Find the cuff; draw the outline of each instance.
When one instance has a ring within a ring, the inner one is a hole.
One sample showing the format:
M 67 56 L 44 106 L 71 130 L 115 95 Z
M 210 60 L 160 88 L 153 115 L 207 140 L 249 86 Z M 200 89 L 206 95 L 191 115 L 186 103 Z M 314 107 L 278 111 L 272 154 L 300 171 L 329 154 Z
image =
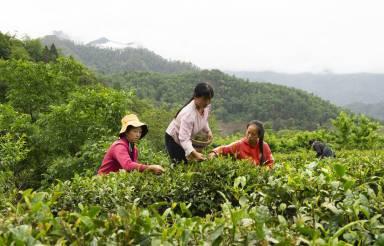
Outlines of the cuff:
M 141 172 L 142 172 L 148 168 L 148 165 L 140 164 L 139 168 L 137 169 Z
M 185 148 L 185 155 L 186 157 L 190 155 L 195 149 L 194 149 L 192 145 L 190 148 L 189 146 L 186 150 Z
M 214 153 L 215 157 L 218 157 L 218 155 L 217 151 L 213 150 L 212 149 L 211 153 Z

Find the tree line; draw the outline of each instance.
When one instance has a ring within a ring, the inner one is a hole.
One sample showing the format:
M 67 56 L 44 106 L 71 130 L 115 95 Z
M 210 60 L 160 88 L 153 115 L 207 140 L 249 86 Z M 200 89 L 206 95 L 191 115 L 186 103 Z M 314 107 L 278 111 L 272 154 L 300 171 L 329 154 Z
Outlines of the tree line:
M 124 49 L 114 50 L 115 49 L 100 48 L 88 45 L 78 44 L 73 41 L 59 38 L 53 35 L 43 37 L 42 42 L 48 46 L 54 44 L 62 51 L 64 55 L 73 56 L 88 67 L 105 74 L 125 72 L 126 71 L 149 71 L 165 73 L 175 73 L 195 71 L 200 69 L 191 63 L 168 60 L 145 48 L 132 48 L 128 47 Z
M 332 104 L 304 91 L 267 83 L 252 83 L 226 74 L 218 70 L 203 70 L 197 72 L 178 74 L 165 74 L 145 72 L 126 72 L 121 74 L 107 75 L 100 75 L 99 78 L 104 84 L 120 89 L 134 90 L 139 98 L 144 98 L 149 99 L 158 104 L 162 104 L 169 107 L 180 107 L 189 99 L 196 83 L 204 81 L 211 83 L 215 91 L 215 96 L 213 100 L 213 112 L 217 119 L 224 123 L 238 122 L 242 127 L 248 120 L 257 119 L 264 121 L 273 129 L 281 129 L 285 128 L 314 130 L 312 129 L 329 124 L 329 120 L 335 118 L 341 110 Z

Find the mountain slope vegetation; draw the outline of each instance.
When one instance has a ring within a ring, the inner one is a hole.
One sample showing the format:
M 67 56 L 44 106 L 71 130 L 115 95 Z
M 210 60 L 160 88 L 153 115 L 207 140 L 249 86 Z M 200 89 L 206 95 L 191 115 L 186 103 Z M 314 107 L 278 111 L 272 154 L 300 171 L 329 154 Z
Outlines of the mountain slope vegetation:
M 117 73 L 129 71 L 147 71 L 165 73 L 177 73 L 195 71 L 199 69 L 191 63 L 167 60 L 151 51 L 144 48 L 132 48 L 128 47 L 124 49 L 114 49 L 100 48 L 89 45 L 78 44 L 73 41 L 59 38 L 54 35 L 49 35 L 42 38 L 42 42 L 47 45 L 55 44 L 56 47 L 61 50 L 62 53 L 67 56 L 72 56 L 90 68 L 102 73 Z
M 305 73 L 291 74 L 272 72 L 267 71 L 263 72 L 240 72 L 227 72 L 230 74 L 252 81 L 260 81 L 283 85 L 300 89 L 305 90 L 332 102 L 340 106 L 359 102 L 369 104 L 378 103 L 383 101 L 384 81 L 384 74 L 366 73 L 337 74 L 331 73 L 321 73 L 317 74 L 311 73 Z
M 308 129 L 313 129 L 328 123 L 330 118 L 335 118 L 340 110 L 339 108 L 320 98 L 301 90 L 286 87 L 267 83 L 251 83 L 226 74 L 218 70 L 205 70 L 193 73 L 175 74 L 144 73 L 136 72 L 103 76 L 100 79 L 106 84 L 116 88 L 131 89 L 135 90 L 138 97 L 152 100 L 152 101 L 174 107 L 181 107 L 192 95 L 194 86 L 199 82 L 208 81 L 213 87 L 215 92 L 215 96 L 212 102 L 214 113 L 220 121 L 224 123 L 239 122 L 235 127 L 241 126 L 241 130 L 246 122 L 253 119 L 257 119 L 268 122 L 272 128 L 278 129 L 285 128 Z

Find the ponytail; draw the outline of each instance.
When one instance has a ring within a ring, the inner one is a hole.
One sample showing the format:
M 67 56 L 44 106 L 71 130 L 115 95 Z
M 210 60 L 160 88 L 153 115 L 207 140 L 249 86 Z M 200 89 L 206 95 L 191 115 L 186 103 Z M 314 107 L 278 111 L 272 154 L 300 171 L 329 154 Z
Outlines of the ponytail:
M 175 119 L 177 117 L 181 110 L 191 102 L 194 98 L 194 96 L 192 96 L 192 98 L 187 102 L 179 109 L 174 117 Z
M 176 118 L 182 109 L 190 103 L 194 98 L 205 97 L 210 99 L 213 98 L 214 94 L 213 89 L 208 83 L 200 83 L 195 86 L 193 95 L 190 100 L 181 107 L 177 112 L 174 118 Z
M 247 124 L 247 128 L 251 125 L 256 125 L 258 130 L 258 136 L 259 140 L 258 142 L 259 146 L 260 158 L 260 165 L 263 165 L 264 161 L 265 161 L 264 158 L 263 148 L 264 144 L 263 142 L 264 136 L 265 131 L 264 126 L 262 122 L 256 120 L 252 120 Z

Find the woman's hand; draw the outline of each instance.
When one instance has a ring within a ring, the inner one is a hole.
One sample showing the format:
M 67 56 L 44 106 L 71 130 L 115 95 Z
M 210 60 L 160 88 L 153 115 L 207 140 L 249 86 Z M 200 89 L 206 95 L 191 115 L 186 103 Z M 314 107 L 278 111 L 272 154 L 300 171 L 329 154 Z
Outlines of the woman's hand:
M 218 156 L 217 155 L 215 152 L 210 152 L 208 155 L 208 159 L 210 160 Z
M 148 170 L 158 175 L 163 173 L 164 172 L 164 168 L 162 166 L 158 165 L 148 165 L 147 171 Z
M 195 150 L 193 150 L 189 156 L 188 160 L 189 158 L 189 160 L 202 161 L 206 160 L 206 158 L 203 154 L 198 152 Z

